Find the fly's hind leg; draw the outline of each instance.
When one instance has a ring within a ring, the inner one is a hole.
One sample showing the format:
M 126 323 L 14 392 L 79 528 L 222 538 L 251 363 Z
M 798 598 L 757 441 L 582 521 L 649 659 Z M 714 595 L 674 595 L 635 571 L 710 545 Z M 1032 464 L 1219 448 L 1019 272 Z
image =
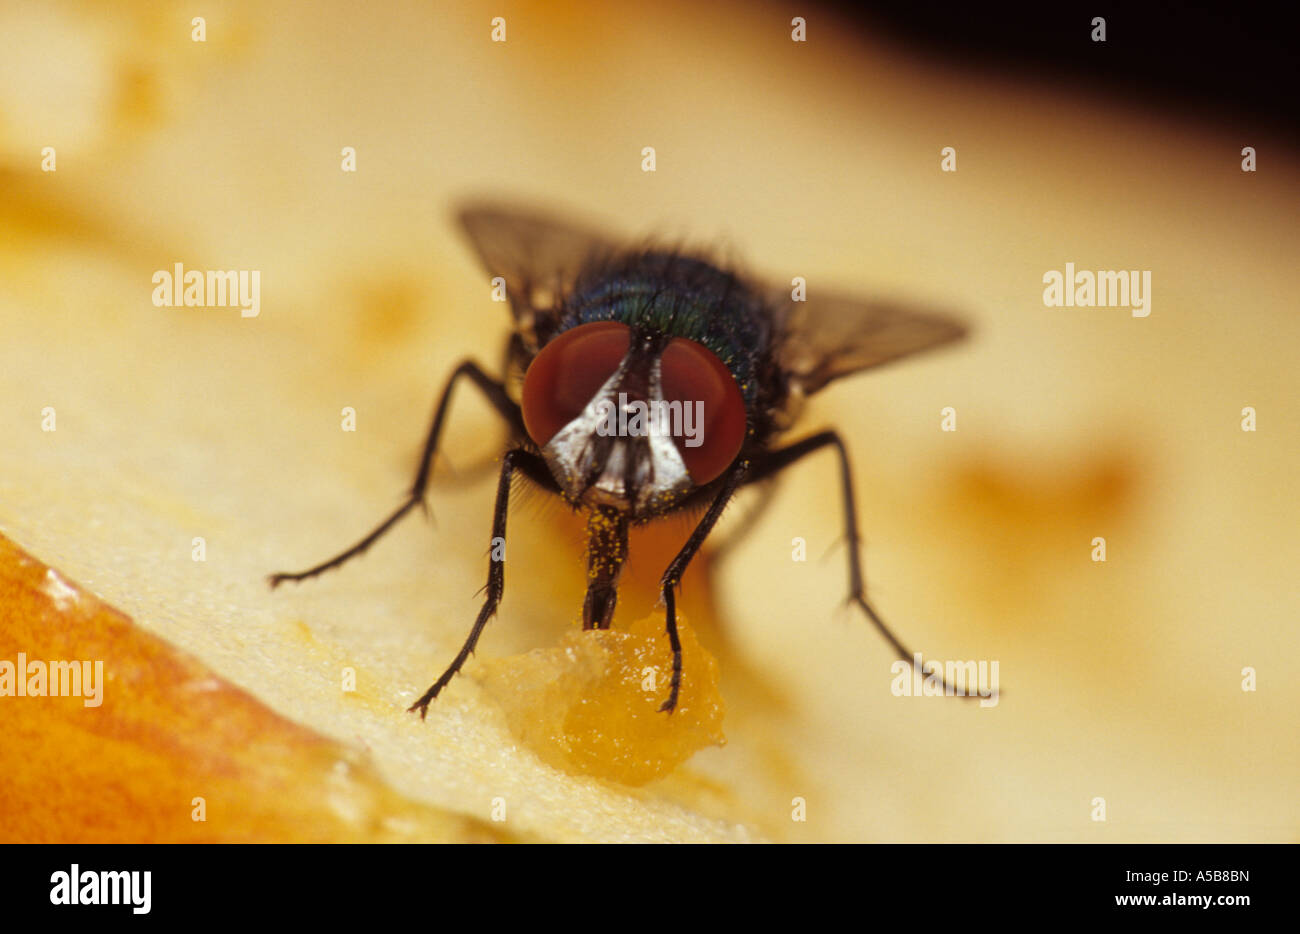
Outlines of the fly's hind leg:
M 832 447 L 837 452 L 840 466 L 842 497 L 849 568 L 849 601 L 856 604 L 890 644 L 901 659 L 916 666 L 916 657 L 889 628 L 866 598 L 860 558 L 860 539 L 851 471 L 846 449 L 837 432 L 824 431 L 780 449 L 767 453 L 755 461 L 746 482 L 755 482 L 771 476 L 798 461 L 807 455 L 826 447 Z M 956 694 L 945 679 L 943 685 L 945 693 Z M 921 666 L 922 675 L 930 674 Z M 969 697 L 978 696 L 973 694 L 960 694 Z
M 468 377 L 517 434 L 523 432 L 522 417 L 518 407 L 509 397 L 502 383 L 489 377 L 475 362 L 466 360 L 459 365 L 448 380 L 440 397 L 425 444 L 418 471 L 407 497 L 399 507 L 364 538 L 346 550 L 332 558 L 304 571 L 274 573 L 267 578 L 272 589 L 285 581 L 298 581 L 308 579 L 341 565 L 350 559 L 363 553 L 414 507 L 422 504 L 445 419 L 449 410 L 454 387 L 461 377 Z

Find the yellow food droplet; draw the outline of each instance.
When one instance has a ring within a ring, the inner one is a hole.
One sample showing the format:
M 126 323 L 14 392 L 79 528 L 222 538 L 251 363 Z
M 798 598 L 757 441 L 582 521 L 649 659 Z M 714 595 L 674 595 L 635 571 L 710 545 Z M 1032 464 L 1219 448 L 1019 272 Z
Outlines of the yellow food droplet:
M 678 616 L 678 629 L 683 651 L 683 674 L 677 707 L 671 715 L 658 710 L 670 694 L 672 655 L 662 615 L 651 615 L 633 623 L 627 630 L 570 631 L 559 646 L 508 658 L 482 661 L 475 676 L 504 711 L 515 738 L 554 768 L 637 786 L 666 774 L 704 746 L 725 744 L 721 726 L 725 710 L 718 688 L 718 663 L 699 644 L 685 619 Z

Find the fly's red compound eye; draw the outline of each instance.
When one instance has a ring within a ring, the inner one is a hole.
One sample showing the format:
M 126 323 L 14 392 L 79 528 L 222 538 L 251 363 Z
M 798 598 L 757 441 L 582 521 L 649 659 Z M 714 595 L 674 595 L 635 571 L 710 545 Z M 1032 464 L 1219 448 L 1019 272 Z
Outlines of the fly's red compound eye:
M 578 416 L 600 388 L 617 369 L 628 351 L 631 333 L 627 326 L 618 322 L 593 322 L 572 328 L 560 334 L 544 346 L 527 370 L 522 393 L 522 407 L 525 426 L 529 435 L 538 446 L 545 446 L 558 431 Z
M 744 400 L 732 374 L 719 357 L 701 344 L 680 337 L 669 342 L 661 357 L 661 385 L 664 401 L 681 402 L 684 416 L 689 405 L 692 415 L 702 416 L 702 422 L 696 421 L 694 436 L 674 434 L 674 440 L 695 486 L 703 486 L 720 475 L 733 462 L 744 440 L 747 422 Z

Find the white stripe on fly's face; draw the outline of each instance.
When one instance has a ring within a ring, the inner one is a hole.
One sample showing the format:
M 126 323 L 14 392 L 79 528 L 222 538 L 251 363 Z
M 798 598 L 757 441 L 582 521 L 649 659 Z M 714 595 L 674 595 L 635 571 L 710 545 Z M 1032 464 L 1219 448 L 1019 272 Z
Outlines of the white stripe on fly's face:
M 674 501 L 689 492 L 694 485 L 672 437 L 670 424 L 664 419 L 647 419 L 645 431 L 633 435 L 617 434 L 607 450 L 603 463 L 596 463 L 596 438 L 609 436 L 608 426 L 613 413 L 619 413 L 618 391 L 629 365 L 630 353 L 591 399 L 578 416 L 562 428 L 544 447 L 543 454 L 554 476 L 572 500 L 611 506 L 638 516 L 654 504 Z M 650 403 L 663 404 L 660 360 L 656 359 L 651 369 L 649 391 Z M 629 458 L 633 462 L 632 489 L 626 489 Z M 588 487 L 586 477 L 597 475 L 596 481 Z

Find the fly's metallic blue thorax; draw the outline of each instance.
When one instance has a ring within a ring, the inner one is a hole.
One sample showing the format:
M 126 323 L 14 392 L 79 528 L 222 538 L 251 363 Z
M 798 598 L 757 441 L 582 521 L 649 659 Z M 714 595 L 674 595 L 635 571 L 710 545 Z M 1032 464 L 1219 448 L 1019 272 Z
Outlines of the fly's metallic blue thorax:
M 764 314 L 761 299 L 732 274 L 701 260 L 670 253 L 655 252 L 630 254 L 585 270 L 565 300 L 557 333 L 593 321 L 618 321 L 635 328 L 696 341 L 717 355 L 733 374 L 749 410 L 764 393 L 763 381 L 771 365 L 772 337 L 769 315 Z

